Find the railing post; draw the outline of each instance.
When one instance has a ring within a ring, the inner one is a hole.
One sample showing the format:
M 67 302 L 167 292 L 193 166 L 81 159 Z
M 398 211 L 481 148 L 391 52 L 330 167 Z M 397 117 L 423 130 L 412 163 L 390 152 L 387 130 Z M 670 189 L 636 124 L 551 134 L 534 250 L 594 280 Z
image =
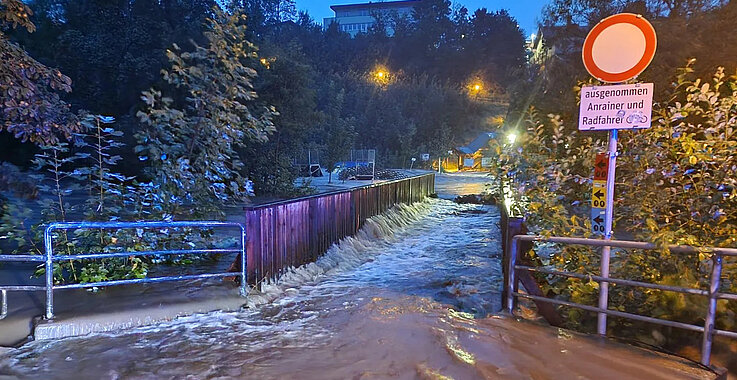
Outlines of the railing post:
M 509 264 L 508 269 L 508 283 L 506 284 L 507 288 L 507 311 L 511 314 L 513 313 L 515 296 L 514 296 L 516 284 L 515 269 L 516 264 L 516 260 L 518 253 L 518 240 L 512 236 L 508 249 L 508 260 Z
M 7 300 L 7 290 L 1 290 L 0 293 L 1 300 L 0 301 L 1 302 L 0 309 L 0 320 L 3 319 L 7 316 L 8 311 Z
M 54 316 L 53 301 L 53 249 L 51 232 L 53 229 L 53 223 L 44 230 L 44 243 L 46 259 L 45 264 L 46 292 L 46 319 L 52 320 Z
M 717 294 L 719 291 L 721 282 L 722 264 L 722 256 L 718 254 L 714 254 L 712 259 L 713 263 L 711 272 L 711 276 L 709 292 L 709 300 L 704 327 L 702 346 L 702 354 L 701 363 L 706 366 L 710 365 L 710 359 L 712 346 L 717 304 Z
M 246 244 L 246 227 L 242 224 L 240 225 L 241 233 L 241 286 L 240 290 L 241 296 L 246 297 L 248 293 L 247 292 L 247 270 L 247 260 L 246 255 L 247 251 Z

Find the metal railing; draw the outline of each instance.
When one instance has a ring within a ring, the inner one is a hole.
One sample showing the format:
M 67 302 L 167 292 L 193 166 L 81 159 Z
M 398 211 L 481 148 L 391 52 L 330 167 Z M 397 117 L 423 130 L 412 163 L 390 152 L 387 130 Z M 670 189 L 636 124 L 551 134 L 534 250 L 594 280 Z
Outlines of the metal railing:
M 528 235 L 515 235 L 508 248 L 509 265 L 508 263 L 509 282 L 505 284 L 508 296 L 506 308 L 509 313 L 513 313 L 515 297 L 520 297 L 537 301 L 572 307 L 602 314 L 699 332 L 703 334 L 702 342 L 701 363 L 709 366 L 714 335 L 737 339 L 737 332 L 716 329 L 715 325 L 717 301 L 721 299 L 737 301 L 737 294 L 720 292 L 723 257 L 737 257 L 737 249 L 709 247 L 703 248 L 672 245 L 667 247 L 673 253 L 696 254 L 706 252 L 711 253 L 713 263 L 710 275 L 710 286 L 708 290 L 665 285 L 615 278 L 552 270 L 515 264 L 518 258 L 520 241 L 535 242 L 544 242 L 601 247 L 607 246 L 619 248 L 653 250 L 660 249 L 655 244 L 643 242 L 561 237 L 548 237 Z M 608 300 L 604 303 L 607 307 L 597 307 L 561 300 L 537 296 L 518 292 L 518 283 L 515 271 L 521 270 L 593 281 L 600 283 L 608 283 L 682 293 L 708 297 L 709 301 L 705 316 L 704 326 L 683 323 L 608 309 Z M 606 326 L 600 327 L 600 331 L 606 331 Z
M 209 221 L 178 221 L 166 222 L 59 222 L 49 224 L 44 231 L 44 245 L 45 253 L 41 255 L 0 255 L 0 262 L 34 262 L 45 263 L 45 286 L 22 285 L 18 286 L 6 286 L 0 285 L 2 300 L 0 319 L 4 318 L 7 314 L 7 291 L 46 291 L 46 310 L 45 315 L 47 319 L 54 319 L 54 290 L 84 288 L 103 287 L 134 284 L 156 283 L 174 281 L 232 277 L 241 277 L 240 292 L 243 297 L 247 294 L 246 249 L 246 230 L 244 225 L 238 223 Z M 53 241 L 54 237 L 53 232 L 57 230 L 88 229 L 155 229 L 186 228 L 238 228 L 240 232 L 239 248 L 225 249 L 181 249 L 123 252 L 99 253 L 90 253 L 71 255 L 55 255 Z M 148 278 L 116 280 L 96 282 L 54 285 L 53 268 L 55 262 L 67 260 L 81 260 L 128 257 L 135 256 L 162 256 L 204 254 L 226 254 L 228 253 L 240 253 L 242 271 L 238 272 L 203 273 L 200 274 L 167 276 Z

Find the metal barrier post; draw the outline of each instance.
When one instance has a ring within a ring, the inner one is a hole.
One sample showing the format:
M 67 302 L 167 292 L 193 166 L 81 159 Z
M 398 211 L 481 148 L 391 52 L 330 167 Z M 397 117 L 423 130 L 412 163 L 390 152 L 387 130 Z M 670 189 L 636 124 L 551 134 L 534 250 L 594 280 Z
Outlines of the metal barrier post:
M 0 320 L 5 318 L 6 317 L 8 312 L 7 299 L 7 290 L 1 290 L 0 293 L 1 300 L 0 311 Z
M 241 286 L 240 290 L 241 296 L 246 297 L 248 293 L 247 292 L 247 270 L 246 247 L 246 227 L 242 225 L 240 226 L 241 230 Z
M 46 292 L 46 319 L 53 319 L 54 316 L 53 311 L 53 248 L 51 232 L 53 228 L 53 225 L 49 225 L 44 231 L 44 244 L 46 257 L 45 264 Z
M 516 261 L 518 253 L 518 240 L 513 237 L 510 242 L 508 250 L 509 261 L 508 272 L 507 297 L 507 311 L 511 314 L 513 313 L 515 296 L 514 297 L 516 280 L 515 271 Z
M 702 354 L 701 363 L 704 365 L 710 365 L 710 360 L 713 338 L 717 304 L 717 294 L 719 290 L 721 282 L 722 264 L 722 256 L 718 254 L 714 254 L 713 259 L 713 263 L 711 273 L 711 280 L 709 292 L 709 302 L 704 327 L 702 346 Z

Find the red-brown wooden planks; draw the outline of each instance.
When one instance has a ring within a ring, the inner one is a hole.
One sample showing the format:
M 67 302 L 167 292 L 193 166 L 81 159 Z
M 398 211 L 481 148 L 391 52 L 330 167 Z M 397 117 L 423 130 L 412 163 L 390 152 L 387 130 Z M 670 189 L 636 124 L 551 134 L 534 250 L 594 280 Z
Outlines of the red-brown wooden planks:
M 368 218 L 382 213 L 398 203 L 411 203 L 423 200 L 428 195 L 434 193 L 434 174 L 426 174 L 421 176 L 351 189 L 344 191 L 261 205 L 246 208 L 247 250 L 247 266 L 249 282 L 256 283 L 266 278 L 275 279 L 288 267 L 301 265 L 315 260 L 333 244 L 346 237 L 354 235 L 364 224 Z

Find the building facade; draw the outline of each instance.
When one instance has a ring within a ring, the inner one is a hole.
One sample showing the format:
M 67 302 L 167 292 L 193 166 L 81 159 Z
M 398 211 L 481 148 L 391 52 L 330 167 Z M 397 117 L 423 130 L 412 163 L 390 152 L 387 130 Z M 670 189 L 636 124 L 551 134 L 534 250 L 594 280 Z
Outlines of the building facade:
M 393 17 L 412 17 L 412 11 L 414 7 L 420 0 L 402 0 L 400 1 L 372 2 L 340 5 L 333 5 L 330 7 L 334 12 L 336 16 L 323 19 L 323 28 L 327 29 L 332 23 L 337 23 L 340 30 L 348 33 L 353 37 L 359 33 L 366 33 L 376 23 L 377 17 L 381 17 L 385 19 L 389 19 Z M 391 25 L 387 25 L 387 33 L 392 36 L 393 32 Z

